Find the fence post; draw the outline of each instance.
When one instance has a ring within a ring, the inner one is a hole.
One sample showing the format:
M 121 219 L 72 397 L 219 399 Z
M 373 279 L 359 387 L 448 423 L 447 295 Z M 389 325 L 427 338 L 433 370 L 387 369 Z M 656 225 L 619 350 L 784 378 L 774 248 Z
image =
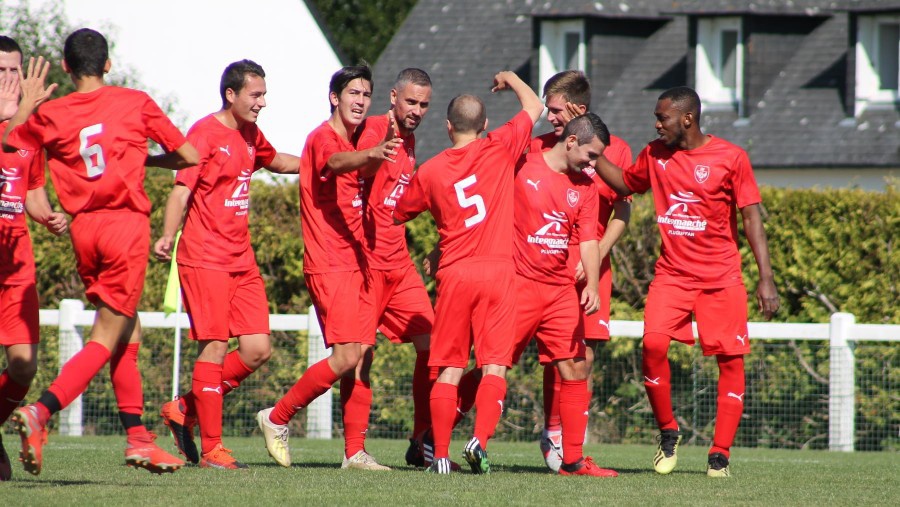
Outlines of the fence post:
M 333 396 L 330 390 L 314 400 L 307 408 L 307 439 L 332 439 L 332 412 Z M 310 305 L 308 312 L 308 364 L 307 368 L 331 355 L 331 349 L 325 348 L 323 336 L 314 305 Z
M 854 353 L 850 343 L 852 330 L 855 323 L 855 315 L 847 313 L 833 313 L 830 319 L 830 371 L 829 394 L 829 450 L 834 451 L 854 452 L 855 414 L 855 366 Z
M 69 360 L 83 348 L 83 340 L 75 324 L 77 315 L 84 311 L 84 305 L 81 300 L 65 299 L 60 302 L 59 313 L 59 366 L 60 370 Z M 60 423 L 59 434 L 67 436 L 82 436 L 83 432 L 82 421 L 82 398 L 81 394 L 60 412 Z

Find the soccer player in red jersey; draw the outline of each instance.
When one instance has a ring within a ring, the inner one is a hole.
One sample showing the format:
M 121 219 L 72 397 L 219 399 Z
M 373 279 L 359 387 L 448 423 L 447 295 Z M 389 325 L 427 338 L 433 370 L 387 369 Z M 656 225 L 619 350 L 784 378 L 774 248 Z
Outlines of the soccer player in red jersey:
M 421 123 L 430 105 L 432 89 L 430 77 L 422 69 L 408 68 L 399 73 L 390 94 L 391 108 L 388 114 L 366 118 L 355 146 L 361 151 L 381 144 L 396 122 L 396 134 L 402 141 L 394 161 L 382 161 L 359 170 L 364 179 L 363 248 L 371 277 L 371 290 L 375 307 L 371 333 L 376 326 L 393 343 L 413 343 L 417 352 L 413 376 L 414 426 L 406 456 L 407 464 L 414 466 L 431 466 L 433 445 L 427 432 L 431 425 L 429 398 L 431 387 L 437 377 L 437 368 L 428 366 L 430 335 L 434 318 L 434 312 L 424 284 L 410 258 L 407 247 L 405 226 L 395 224 L 391 215 L 398 202 L 403 196 L 415 170 L 415 130 Z M 348 387 L 349 381 L 342 382 L 342 392 Z
M 26 470 L 38 475 L 42 466 L 42 432 L 52 414 L 61 410 L 85 390 L 89 382 L 108 361 L 120 417 L 127 432 L 126 463 L 155 473 L 172 472 L 185 463 L 159 448 L 141 421 L 143 410 L 143 393 L 137 359 L 141 334 L 137 311 L 150 249 L 149 226 L 150 203 L 143 187 L 145 164 L 180 169 L 197 163 L 197 152 L 148 95 L 140 91 L 105 85 L 103 76 L 110 68 L 107 42 L 100 33 L 83 28 L 66 37 L 63 67 L 73 80 L 77 91 L 59 99 L 46 102 L 57 85 L 43 86 L 50 66 L 41 59 L 30 61 L 27 74 L 21 76 L 22 99 L 3 136 L 3 149 L 46 149 L 51 176 L 61 204 L 72 218 L 70 230 L 78 268 L 88 299 L 98 307 L 89 342 L 63 366 L 60 374 L 35 403 L 16 410 L 12 417 L 22 441 L 21 457 Z M 154 140 L 171 152 L 153 157 L 147 157 L 147 137 Z
M 437 273 L 438 291 L 429 365 L 441 369 L 430 396 L 434 443 L 434 461 L 427 471 L 450 474 L 449 445 L 457 410 L 458 387 L 474 344 L 476 366 L 484 373 L 475 399 L 476 413 L 474 436 L 465 446 L 464 456 L 475 474 L 489 473 L 490 467 L 486 451 L 487 443 L 501 417 L 506 391 L 506 371 L 511 365 L 515 305 L 513 251 L 513 174 L 515 162 L 527 147 L 534 124 L 543 111 L 543 103 L 514 72 L 504 71 L 496 74 L 493 90 L 513 89 L 523 109 L 506 124 L 481 138 L 487 126 L 486 112 L 481 99 L 471 95 L 456 96 L 448 106 L 447 127 L 453 145 L 422 165 L 413 177 L 406 194 L 392 213 L 398 223 L 410 220 L 423 211 L 430 210 L 435 220 L 440 238 L 440 267 Z
M 271 354 L 268 304 L 265 289 L 250 242 L 249 223 L 251 175 L 262 167 L 281 174 L 297 174 L 300 162 L 299 157 L 276 152 L 256 124 L 259 113 L 266 105 L 265 73 L 261 66 L 251 60 L 241 60 L 226 66 L 220 81 L 222 109 L 199 120 L 188 132 L 187 139 L 200 153 L 200 164 L 179 172 L 166 206 L 163 234 L 154 247 L 154 254 L 161 260 L 170 260 L 176 231 L 184 224 L 176 258 L 186 309 L 191 321 L 191 338 L 198 342 L 198 357 L 194 367 L 191 392 L 163 405 L 161 415 L 173 434 L 179 451 L 190 461 L 204 467 L 239 469 L 248 467 L 235 459 L 222 443 L 222 420 L 223 396 L 238 387 L 241 382 L 268 360 Z M 193 426 L 200 422 L 201 456 L 193 440 Z M 228 353 L 228 339 L 237 337 L 238 348 Z
M 770 319 L 779 308 L 779 300 L 770 263 L 766 236 L 759 209 L 761 199 L 747 154 L 743 149 L 721 138 L 703 134 L 700 128 L 701 103 L 698 94 L 689 87 L 675 87 L 661 94 L 655 107 L 656 127 L 659 137 L 642 150 L 633 165 L 623 170 L 601 157 L 597 164 L 597 173 L 621 195 L 652 190 L 662 242 L 661 252 L 647 298 L 644 321 L 643 360 L 644 384 L 661 434 L 659 447 L 654 459 L 654 469 L 661 474 L 668 474 L 675 468 L 681 435 L 672 409 L 668 349 L 672 340 L 693 345 L 691 317 L 695 317 L 704 356 L 715 355 L 719 368 L 716 424 L 706 472 L 711 477 L 729 477 L 730 450 L 741 418 L 745 390 L 744 357 L 750 350 L 747 326 L 747 292 L 742 279 L 736 210 L 740 211 L 746 236 L 756 261 L 760 278 L 757 290 L 757 303 L 765 318 Z
M 5 349 L 7 367 L 0 374 L 0 426 L 4 423 L 24 398 L 36 373 L 39 336 L 39 305 L 35 282 L 35 264 L 29 232 L 25 219 L 26 213 L 35 221 L 44 225 L 52 234 L 61 235 L 66 231 L 68 224 L 64 214 L 53 211 L 44 188 L 44 159 L 42 150 L 23 150 L 10 153 L 0 152 L 0 344 Z M 6 36 L 0 36 L 0 130 L 5 130 L 8 118 L 15 114 L 19 98 L 19 80 L 18 71 L 22 63 L 22 52 L 16 41 Z M 0 481 L 11 480 L 11 462 L 0 439 Z
M 589 369 L 588 378 L 588 391 L 592 391 L 592 379 L 590 372 L 599 342 L 609 341 L 610 302 L 612 290 L 611 249 L 623 235 L 630 219 L 630 198 L 620 196 L 599 178 L 592 167 L 587 167 L 583 172 L 594 180 L 599 199 L 597 232 L 601 261 L 599 285 L 600 310 L 592 315 L 586 315 L 582 309 L 574 337 L 586 342 L 586 361 Z M 534 138 L 530 152 L 540 152 L 549 150 L 555 145 L 567 123 L 575 116 L 584 114 L 590 106 L 591 96 L 590 82 L 582 71 L 566 70 L 551 77 L 545 84 L 543 92 L 546 101 L 548 122 L 554 127 L 553 131 Z M 562 462 L 560 408 L 558 396 L 561 388 L 561 379 L 556 368 L 548 364 L 544 369 L 544 415 L 545 423 L 540 442 L 541 451 L 546 463 L 551 470 L 557 473 Z M 631 149 L 625 141 L 611 133 L 603 155 L 618 166 L 629 166 L 632 161 Z M 579 297 L 585 286 L 584 272 L 581 266 L 577 229 L 569 243 L 568 265 L 576 274 Z
M 352 389 L 342 390 L 341 399 L 344 417 L 345 455 L 341 467 L 371 470 L 388 470 L 367 453 L 364 446 L 372 398 L 368 379 L 376 333 L 369 331 L 374 310 L 365 258 L 360 243 L 362 239 L 362 195 L 358 168 L 393 159 L 403 141 L 394 137 L 394 128 L 388 128 L 383 142 L 371 148 L 357 151 L 352 143 L 355 131 L 362 122 L 371 103 L 372 74 L 366 65 L 344 67 L 333 75 L 328 89 L 332 115 L 308 136 L 301 159 L 300 178 L 301 222 L 304 241 L 304 275 L 327 345 L 333 349 L 330 357 L 310 366 L 296 383 L 273 407 L 261 411 L 256 415 L 270 455 L 282 466 L 290 466 L 287 423 L 298 411 L 329 390 L 338 379 Z
M 595 313 L 600 305 L 598 287 L 600 260 L 597 237 L 598 195 L 593 181 L 584 173 L 603 151 L 609 140 L 609 130 L 596 114 L 588 113 L 568 121 L 558 142 L 549 151 L 528 153 L 515 176 L 515 253 L 517 306 L 514 363 L 518 361 L 532 337 L 537 337 L 540 364 L 557 369 L 562 381 L 559 398 L 564 461 L 559 470 L 560 475 L 617 476 L 616 471 L 599 468 L 590 457 L 583 457 L 583 446 L 590 400 L 587 378 L 591 368 L 585 358 L 585 341 L 574 334 L 579 320 L 579 305 L 587 315 Z M 577 229 L 586 284 L 580 295 L 576 293 L 574 276 L 567 266 L 569 242 Z

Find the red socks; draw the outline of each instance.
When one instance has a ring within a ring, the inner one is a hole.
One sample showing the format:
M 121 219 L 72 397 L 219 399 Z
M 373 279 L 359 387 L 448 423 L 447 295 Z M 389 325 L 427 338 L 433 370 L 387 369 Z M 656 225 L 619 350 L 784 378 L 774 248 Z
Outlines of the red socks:
M 458 386 L 457 411 L 453 425 L 454 429 L 456 426 L 474 406 L 477 393 L 481 378 L 482 373 L 479 368 L 473 368 L 463 375 Z
M 328 391 L 339 378 L 328 364 L 326 358 L 310 366 L 295 384 L 276 404 L 270 415 L 270 421 L 275 424 L 283 425 L 288 423 L 295 413 L 306 406 L 319 396 Z
M 0 376 L 0 427 L 4 423 L 25 397 L 29 389 L 29 385 L 21 385 L 12 380 L 7 371 L 5 369 Z
M 544 365 L 543 387 L 544 427 L 547 431 L 561 431 L 560 406 L 559 398 L 562 380 L 558 372 L 557 367 L 551 364 Z
M 344 429 L 345 455 L 348 459 L 365 448 L 365 440 L 372 403 L 372 392 L 369 383 L 358 380 L 351 376 L 345 376 L 341 378 L 340 390 Z
M 110 359 L 110 376 L 118 407 L 120 412 L 139 416 L 143 416 L 143 395 L 141 375 L 137 365 L 140 343 L 128 343 L 126 344 L 119 344 L 115 352 Z
M 679 429 L 672 408 L 670 380 L 671 376 L 670 367 L 667 355 L 669 344 L 671 339 L 666 335 L 658 333 L 649 333 L 644 336 L 642 349 L 643 355 L 643 367 L 644 383 L 650 404 L 660 430 L 669 429 Z
M 588 409 L 590 401 L 590 397 L 587 387 L 587 379 L 583 380 L 561 380 L 561 387 L 559 395 L 559 405 L 562 429 L 562 440 L 563 454 L 566 463 L 572 464 L 577 462 L 583 458 L 583 451 L 584 437 L 588 420 Z
M 745 379 L 743 356 L 724 356 L 718 355 L 717 360 L 720 372 L 718 384 L 717 409 L 715 428 L 710 454 L 718 452 L 730 458 L 730 448 L 733 444 L 736 433 L 738 429 L 744 405 Z
M 434 459 L 449 458 L 449 447 L 453 430 L 458 412 L 457 409 L 458 387 L 452 384 L 440 382 L 435 382 L 430 395 L 430 409 L 432 417 L 432 429 L 434 440 Z
M 209 453 L 221 442 L 222 428 L 222 408 L 223 404 L 222 393 L 222 365 L 210 362 L 197 361 L 194 366 L 191 391 L 194 395 L 194 403 L 200 428 L 202 453 Z
M 417 437 L 431 426 L 430 397 L 430 393 L 438 375 L 438 367 L 428 367 L 430 351 L 426 350 L 417 352 L 412 383 L 412 390 L 414 405 L 414 417 L 413 436 Z
M 236 389 L 240 386 L 240 383 L 255 371 L 246 365 L 242 360 L 237 350 L 234 350 L 225 356 L 222 373 L 222 378 L 223 396 Z
M 484 375 L 481 380 L 475 399 L 476 413 L 474 435 L 480 441 L 482 448 L 487 449 L 487 442 L 493 435 L 501 417 L 506 394 L 507 386 L 505 378 L 494 375 Z
M 110 351 L 98 342 L 89 341 L 84 348 L 72 357 L 63 367 L 59 375 L 47 390 L 58 399 L 61 409 L 66 407 L 76 398 L 84 392 L 88 385 L 110 358 Z

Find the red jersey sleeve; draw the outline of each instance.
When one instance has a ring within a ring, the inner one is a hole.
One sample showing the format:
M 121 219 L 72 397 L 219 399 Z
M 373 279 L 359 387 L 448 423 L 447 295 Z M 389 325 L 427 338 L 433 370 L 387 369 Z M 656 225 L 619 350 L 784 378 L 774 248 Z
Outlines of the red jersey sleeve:
M 383 120 L 384 116 L 368 117 L 362 127 L 362 132 L 356 143 L 357 150 L 365 150 L 376 146 L 382 142 L 387 132 L 388 122 Z
M 732 174 L 733 182 L 732 180 L 737 207 L 742 208 L 761 202 L 761 196 L 752 169 L 747 153 L 743 150 L 739 150 L 738 154 L 735 161 Z
M 18 149 L 24 149 L 37 152 L 42 150 L 44 135 L 46 131 L 46 127 L 41 116 L 37 112 L 28 118 L 25 123 L 19 125 L 13 128 L 7 139 L 7 144 Z
M 422 176 L 421 169 L 414 174 L 402 199 L 399 200 L 391 215 L 398 221 L 405 222 L 413 219 L 422 212 L 430 207 L 427 195 L 423 187 Z
M 313 157 L 310 162 L 310 166 L 313 172 L 313 177 L 316 177 L 323 181 L 327 180 L 335 176 L 331 171 L 327 170 L 326 166 L 328 161 L 334 154 L 343 152 L 341 144 L 337 138 L 337 134 L 331 129 L 323 129 L 319 135 L 315 138 L 314 150 L 312 152 Z
M 201 170 L 206 168 L 210 159 L 215 155 L 216 146 L 212 146 L 209 142 L 209 138 L 205 133 L 204 129 L 192 129 L 188 132 L 187 139 L 195 148 L 198 152 L 199 156 L 199 161 L 197 165 L 181 170 L 177 171 L 175 180 L 176 184 L 181 184 L 194 191 L 201 175 Z
M 43 149 L 38 149 L 34 152 L 28 172 L 28 190 L 33 190 L 45 186 L 45 177 L 44 173 L 45 161 Z
M 487 137 L 492 140 L 498 141 L 505 145 L 513 159 L 519 159 L 531 142 L 531 135 L 533 124 L 530 117 L 525 110 L 521 111 L 505 124 L 499 128 L 489 133 Z
M 650 189 L 651 185 L 650 170 L 654 160 L 650 153 L 650 145 L 639 154 L 635 163 L 626 168 L 623 167 L 623 178 L 626 186 L 634 193 L 644 193 Z
M 257 170 L 263 167 L 270 165 L 274 159 L 277 153 L 275 149 L 266 138 L 260 129 L 256 128 L 256 137 L 254 142 L 255 150 L 254 169 Z
M 170 152 L 180 147 L 186 142 L 186 138 L 152 99 L 147 96 L 142 108 L 142 115 L 146 131 L 145 136 L 153 140 L 162 146 L 166 151 Z

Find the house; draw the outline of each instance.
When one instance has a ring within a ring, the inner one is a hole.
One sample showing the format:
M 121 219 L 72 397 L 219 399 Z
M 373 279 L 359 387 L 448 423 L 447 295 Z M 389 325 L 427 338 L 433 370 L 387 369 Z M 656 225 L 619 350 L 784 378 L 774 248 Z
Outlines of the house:
M 539 92 L 547 78 L 562 69 L 577 68 L 585 71 L 593 84 L 592 109 L 637 152 L 656 136 L 653 113 L 657 96 L 671 86 L 687 85 L 697 89 L 703 101 L 702 125 L 705 131 L 732 141 L 748 150 L 758 180 L 763 184 L 798 187 L 825 186 L 883 189 L 888 176 L 900 177 L 900 94 L 898 90 L 900 34 L 900 0 L 748 0 L 628 0 L 606 1 L 558 0 L 420 0 L 376 63 L 375 97 L 385 97 L 395 75 L 404 67 L 417 66 L 429 72 L 434 82 L 432 110 L 419 129 L 418 153 L 422 161 L 449 145 L 443 115 L 449 99 L 460 93 L 476 93 L 485 98 L 492 126 L 507 120 L 517 109 L 516 100 L 508 95 L 486 98 L 495 71 L 513 69 Z M 536 134 L 550 130 L 545 121 L 536 127 Z
M 201 1 L 157 0 L 151 4 L 109 0 L 65 0 L 60 7 L 73 28 L 91 27 L 104 33 L 112 46 L 113 73 L 124 73 L 136 79 L 158 102 L 171 104 L 174 111 L 172 118 L 185 130 L 196 121 L 220 108 L 219 83 L 222 72 L 229 63 L 246 58 L 256 61 L 266 70 L 267 90 L 267 108 L 260 114 L 259 124 L 269 140 L 278 150 L 299 155 L 309 133 L 329 115 L 328 86 L 332 73 L 342 66 L 342 58 L 324 29 L 312 4 L 304 0 L 268 0 L 251 6 L 239 0 Z M 33 9 L 44 4 L 59 4 L 58 0 L 32 0 Z

